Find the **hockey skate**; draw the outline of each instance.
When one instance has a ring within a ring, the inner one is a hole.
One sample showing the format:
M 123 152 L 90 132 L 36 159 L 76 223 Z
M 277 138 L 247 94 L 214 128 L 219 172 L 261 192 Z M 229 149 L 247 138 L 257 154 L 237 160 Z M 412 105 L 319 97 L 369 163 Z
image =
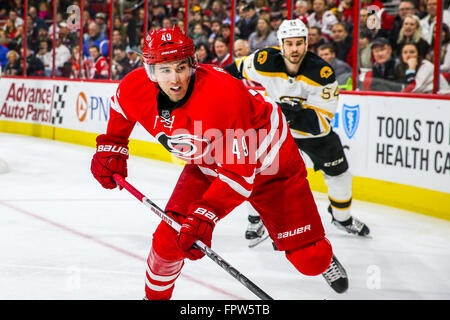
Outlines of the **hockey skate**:
M 332 289 L 338 293 L 344 293 L 348 288 L 348 280 L 346 272 L 344 268 L 337 259 L 334 254 L 330 265 L 326 271 L 322 274 L 325 279 Z
M 351 234 L 356 234 L 360 236 L 367 236 L 370 232 L 369 228 L 362 222 L 354 217 L 350 217 L 350 218 L 342 222 L 339 221 L 334 218 L 332 211 L 331 205 L 329 205 L 328 208 L 328 212 L 331 214 L 332 218 L 332 224 L 333 224 L 338 228 L 347 232 Z
M 249 247 L 251 248 L 257 245 L 263 241 L 268 238 L 269 235 L 268 232 L 259 216 L 254 216 L 250 215 L 248 216 L 249 224 L 245 233 L 245 238 L 250 241 L 249 242 Z

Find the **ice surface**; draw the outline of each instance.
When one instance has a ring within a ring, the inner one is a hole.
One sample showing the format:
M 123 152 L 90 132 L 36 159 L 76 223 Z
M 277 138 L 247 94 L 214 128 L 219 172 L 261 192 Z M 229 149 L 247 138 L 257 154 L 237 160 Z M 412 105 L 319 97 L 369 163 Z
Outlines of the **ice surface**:
M 24 136 L 0 133 L 0 157 L 7 162 L 11 172 L 0 175 L 0 299 L 141 299 L 144 295 L 145 263 L 153 233 L 160 219 L 126 191 L 102 189 L 90 174 L 90 161 L 95 149 L 82 146 Z M 327 211 L 328 202 L 326 194 L 314 193 L 328 237 L 338 258 L 347 270 L 350 281 L 349 291 L 341 295 L 334 293 L 321 276 L 309 277 L 299 274 L 284 257 L 284 253 L 274 251 L 269 240 L 250 250 L 243 236 L 247 225 L 246 207 L 242 205 L 218 224 L 214 232 L 213 248 L 216 252 L 275 299 L 450 299 L 450 281 L 448 275 L 450 268 L 450 222 L 407 211 L 355 200 L 352 207 L 354 215 L 367 223 L 371 230 L 371 238 L 361 238 L 346 234 L 332 226 Z M 201 261 L 187 261 L 175 288 L 173 299 L 204 299 L 208 300 L 257 299 L 251 292 L 205 256 Z M 183 167 L 178 165 L 131 156 L 129 163 L 129 182 L 163 208 Z

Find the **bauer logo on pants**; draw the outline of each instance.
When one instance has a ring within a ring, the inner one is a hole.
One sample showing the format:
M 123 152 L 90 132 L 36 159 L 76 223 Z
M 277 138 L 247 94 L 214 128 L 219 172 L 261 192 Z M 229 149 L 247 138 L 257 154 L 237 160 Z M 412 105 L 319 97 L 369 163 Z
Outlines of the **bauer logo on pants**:
M 351 106 L 345 104 L 343 105 L 342 114 L 342 122 L 344 130 L 349 139 L 353 137 L 357 130 L 359 121 L 360 113 L 360 109 L 359 105 Z

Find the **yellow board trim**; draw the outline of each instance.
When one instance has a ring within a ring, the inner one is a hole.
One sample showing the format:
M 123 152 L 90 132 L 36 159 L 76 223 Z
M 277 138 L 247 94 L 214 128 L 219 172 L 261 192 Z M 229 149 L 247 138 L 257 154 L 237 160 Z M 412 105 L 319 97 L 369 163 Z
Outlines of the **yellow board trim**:
M 419 213 L 450 221 L 450 193 L 445 193 L 417 187 L 362 177 L 353 177 L 353 199 L 366 201 L 390 206 Z M 37 124 L 16 122 L 0 120 L 0 132 L 19 134 L 61 141 L 93 147 L 95 147 L 95 139 L 98 134 Z M 179 164 L 184 164 L 184 162 L 172 156 L 163 146 L 158 143 L 136 140 L 130 140 L 130 153 L 133 155 Z M 324 193 L 328 193 L 322 173 L 308 168 L 308 180 L 312 190 Z
M 413 186 L 406 185 L 363 177 L 354 176 L 353 179 L 353 199 L 376 203 L 414 212 L 450 221 L 450 193 L 446 193 Z M 327 189 L 322 172 L 308 168 L 308 179 L 311 189 L 318 192 L 327 193 Z

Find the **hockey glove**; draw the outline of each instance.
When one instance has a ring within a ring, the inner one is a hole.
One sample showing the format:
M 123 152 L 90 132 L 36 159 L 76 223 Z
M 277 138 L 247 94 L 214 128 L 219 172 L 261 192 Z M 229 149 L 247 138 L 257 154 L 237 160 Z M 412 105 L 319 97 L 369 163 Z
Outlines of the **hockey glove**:
M 115 137 L 105 134 L 98 136 L 96 140 L 97 142 L 97 150 L 93 157 L 91 164 L 91 171 L 96 180 L 98 180 L 103 187 L 107 189 L 114 189 L 117 185 L 112 177 L 114 173 L 117 173 L 125 178 L 127 175 L 127 161 L 129 153 L 127 145 L 128 145 L 128 139 Z
M 200 240 L 206 245 L 211 247 L 212 233 L 216 223 L 219 219 L 212 209 L 202 205 L 194 204 L 189 207 L 189 213 L 182 224 L 178 240 L 178 247 L 182 250 L 185 257 L 194 260 L 202 258 L 205 254 L 200 250 L 193 247 L 195 241 Z

